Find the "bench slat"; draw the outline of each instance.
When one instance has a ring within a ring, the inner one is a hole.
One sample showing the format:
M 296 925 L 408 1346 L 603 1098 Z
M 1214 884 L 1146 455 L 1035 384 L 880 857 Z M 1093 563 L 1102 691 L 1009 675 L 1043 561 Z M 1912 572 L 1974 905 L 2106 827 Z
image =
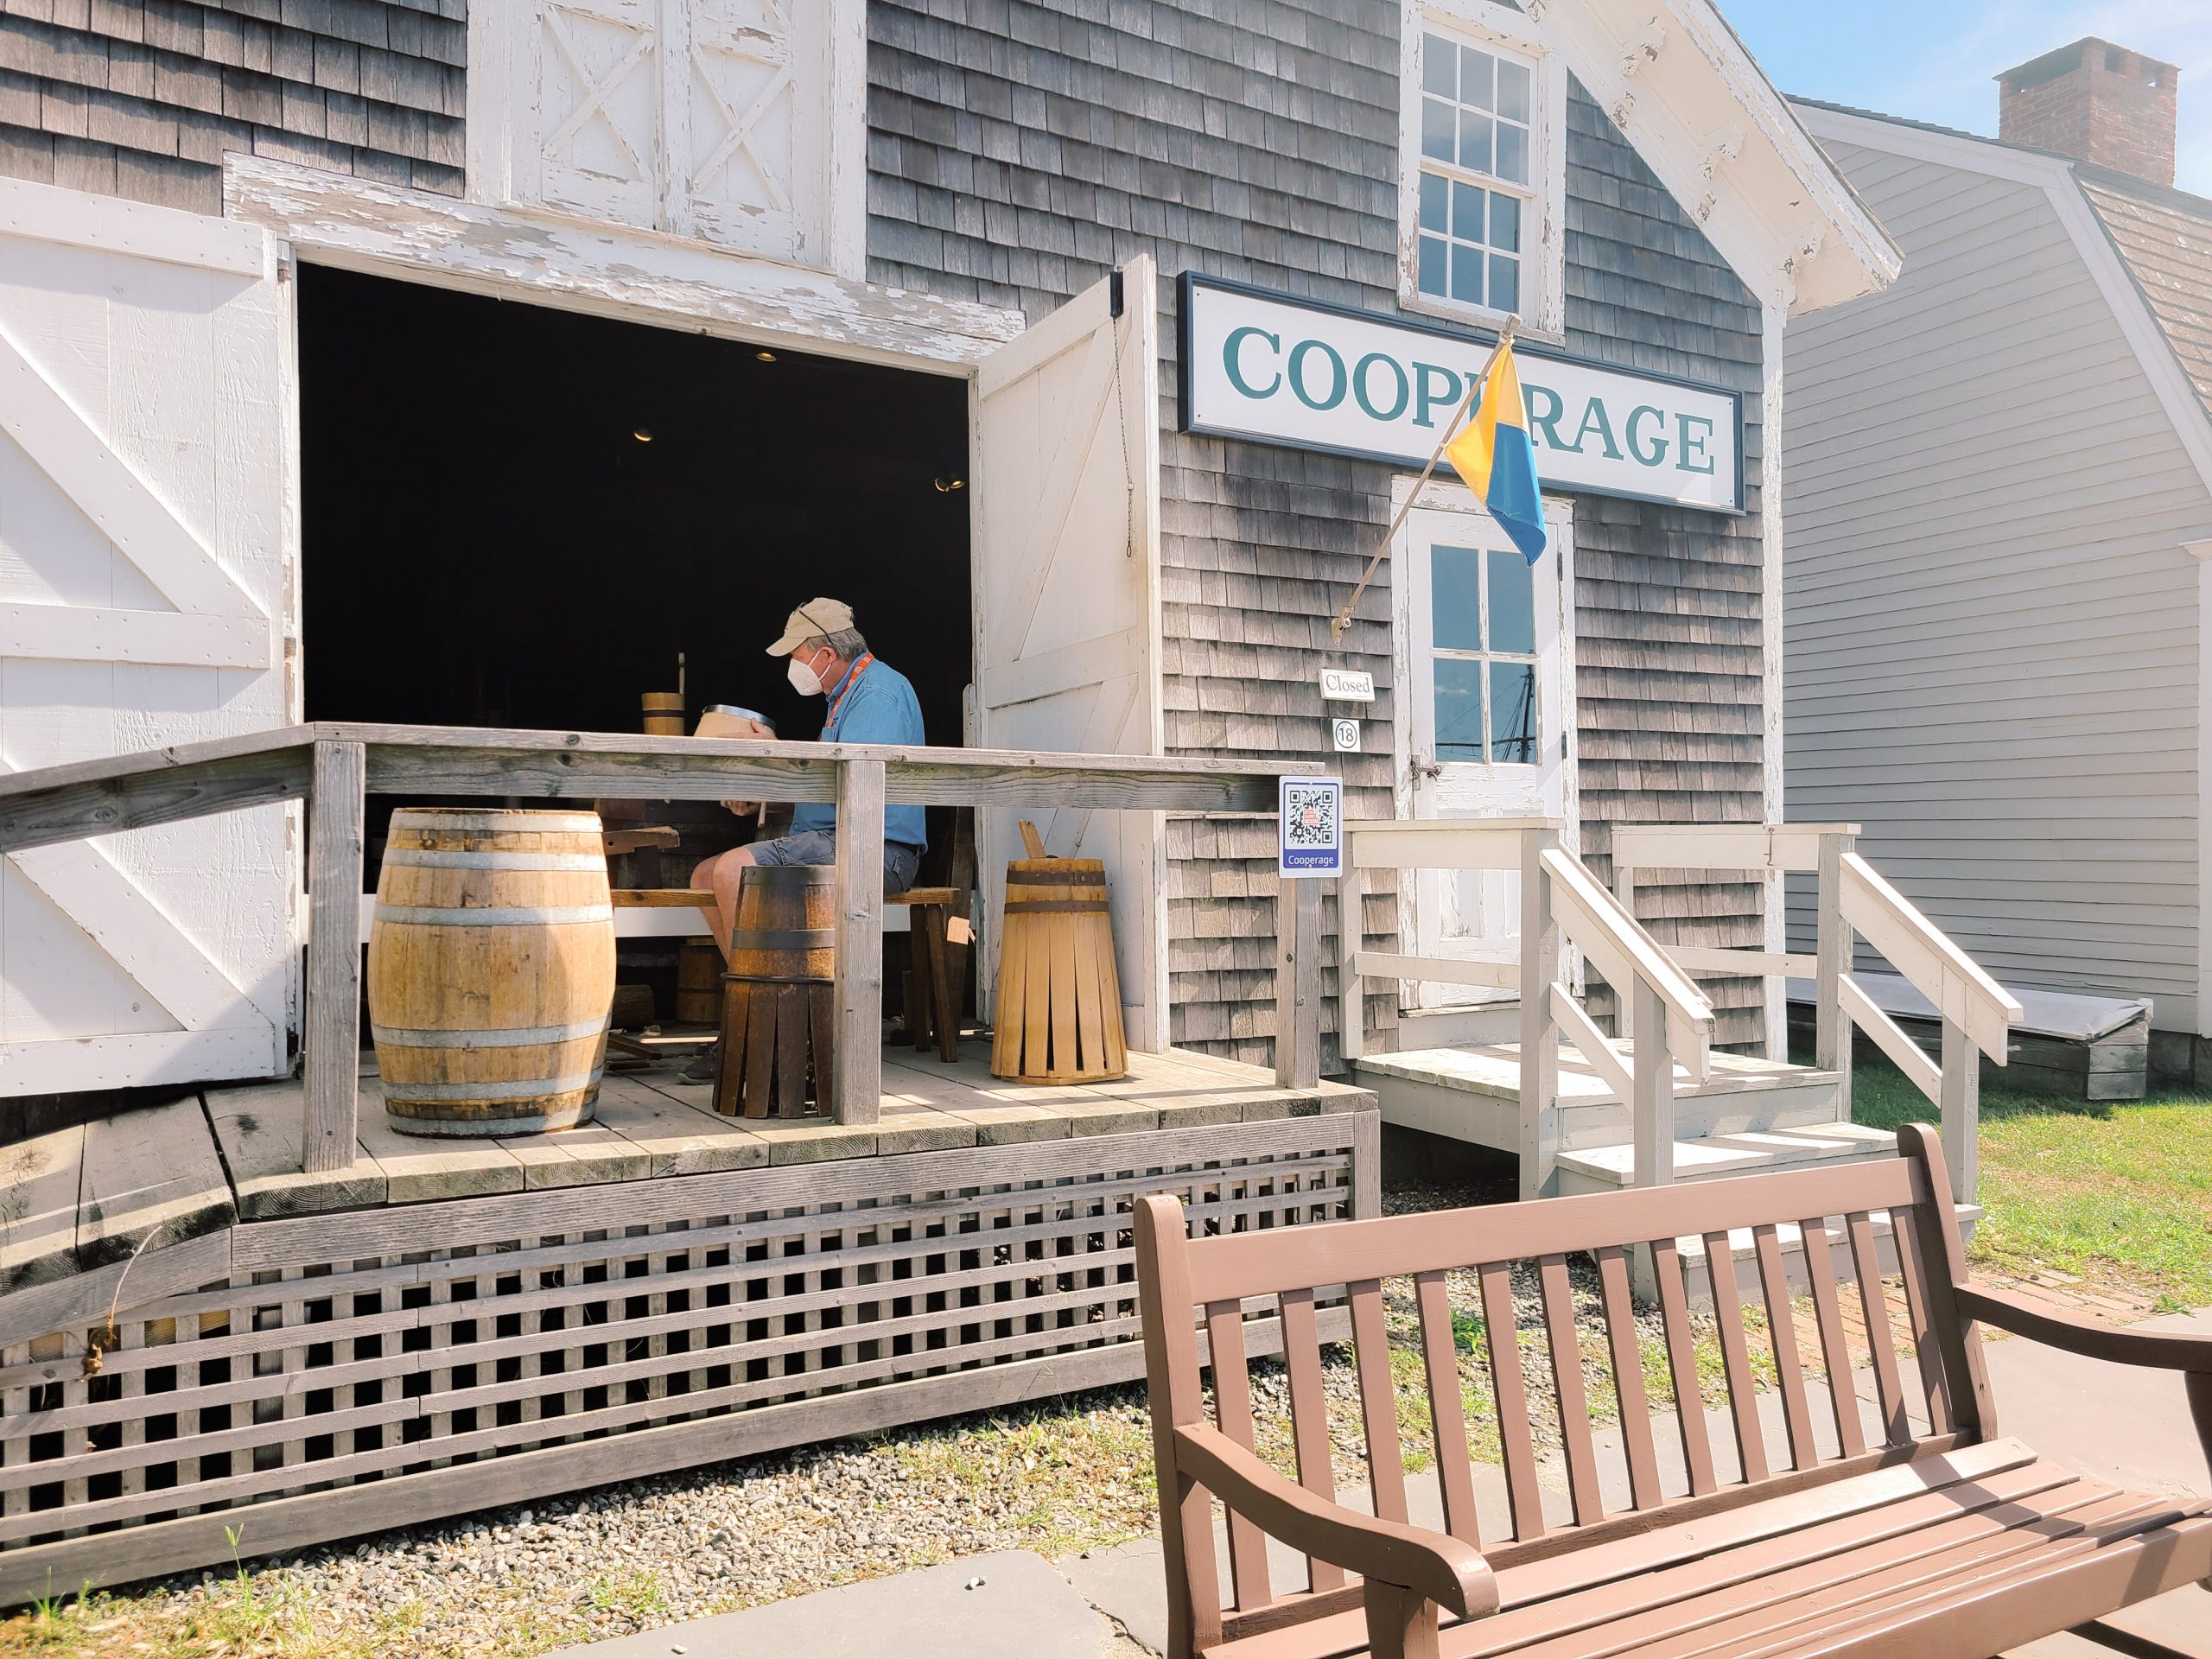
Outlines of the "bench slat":
M 1572 1290 L 1564 1255 L 1548 1255 L 1538 1262 L 1543 1306 L 1574 1520 L 1578 1525 L 1588 1525 L 1604 1517 L 1598 1470 Z
M 1363 1281 L 1347 1287 L 1363 1428 L 1369 1452 L 1370 1480 L 1375 1515 L 1383 1519 L 1402 1522 L 1408 1520 L 1402 1446 L 1396 1422 L 1395 1380 L 1390 1370 L 1389 1345 L 1381 1286 L 1376 1281 Z
M 1427 1385 L 1430 1395 L 1433 1437 L 1447 1533 L 1479 1548 L 1481 1541 L 1471 1473 L 1471 1463 L 1457 1354 L 1457 1338 L 1449 1303 L 1446 1274 L 1440 1271 L 1416 1275 L 1414 1281 Z
M 1880 1269 L 1877 1241 L 1868 1214 L 1858 1211 L 1845 1217 L 1862 1304 L 1886 1442 L 1894 1445 L 1909 1440 L 1910 1434 Z
M 1326 1399 L 1321 1370 L 1313 1290 L 1308 1287 L 1281 1291 L 1279 1300 L 1299 1480 L 1308 1491 L 1333 1502 L 1335 1495 L 1332 1445 L 1326 1414 Z M 1343 1587 L 1346 1579 L 1341 1567 L 1308 1557 L 1310 1588 L 1316 1592 Z M 1279 1239 L 1286 1236 L 1279 1230 L 1268 1230 L 1268 1236 Z
M 1953 1427 L 1944 1382 L 1941 1349 L 1933 1334 L 1926 1268 L 1913 1228 L 1893 1224 L 1893 1235 L 1906 1296 L 1909 1325 L 1911 1332 L 1924 1405 L 1931 1427 L 1936 1432 L 1947 1432 Z
M 1825 1217 L 1812 1217 L 1800 1221 L 1805 1264 L 1813 1298 L 1832 1408 L 1842 1456 L 1855 1456 L 1866 1450 L 1866 1440 L 1853 1377 L 1853 1363 L 1840 1313 L 1840 1298 Z
M 1597 1253 L 1603 1306 L 1630 1477 L 1632 1505 L 1638 1510 L 1651 1509 L 1662 1502 L 1648 1397 L 1643 1374 L 1642 1351 L 1624 1251 L 1611 1245 Z
M 1802 1359 L 1796 1337 L 1792 1300 L 1776 1226 L 1764 1224 L 1753 1230 L 1755 1253 L 1765 1302 L 1793 1468 L 1809 1469 L 1818 1461 Z
M 1484 1263 L 1478 1271 L 1514 1537 L 1523 1541 L 1543 1537 L 1547 1532 L 1535 1470 L 1531 1421 L 1518 1349 L 1517 1321 L 1508 1265 L 1503 1262 Z
M 1692 1326 L 1676 1241 L 1667 1238 L 1652 1242 L 1651 1247 L 1676 1406 L 1676 1414 L 1692 1496 L 1702 1496 L 1716 1491 L 1718 1485 L 1707 1427 Z
M 1756 1383 L 1751 1367 L 1738 1284 L 1729 1236 L 1725 1231 L 1704 1235 L 1708 1280 L 1712 1291 L 1742 1478 L 1746 1484 L 1767 1479 L 1770 1472 L 1757 1406 Z
M 1475 1209 L 1388 1217 L 1218 1236 L 1191 1242 L 1190 1268 L 1195 1297 L 1201 1303 L 1369 1279 L 1380 1280 L 1490 1262 L 1520 1260 L 1791 1219 L 1808 1211 L 1884 1210 L 1913 1202 L 1911 1177 L 1905 1160 L 1882 1159 L 1826 1169 L 1785 1170 L 1682 1185 L 1548 1198 Z
M 1249 1451 L 1255 1448 L 1249 1372 L 1243 1335 L 1241 1303 L 1229 1301 L 1207 1305 L 1205 1321 L 1215 1384 L 1216 1421 L 1223 1433 Z M 1272 1600 L 1264 1536 L 1255 1522 L 1231 1508 L 1227 1514 L 1234 1605 L 1240 1609 L 1256 1608 Z

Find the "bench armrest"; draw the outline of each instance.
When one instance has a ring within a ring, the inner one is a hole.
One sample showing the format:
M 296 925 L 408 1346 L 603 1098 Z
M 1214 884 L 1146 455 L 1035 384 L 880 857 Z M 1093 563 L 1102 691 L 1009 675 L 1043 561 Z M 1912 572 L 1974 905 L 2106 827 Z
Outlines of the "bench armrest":
M 1175 1428 L 1178 1462 L 1184 1471 L 1266 1532 L 1302 1552 L 1374 1581 L 1409 1589 L 1466 1618 L 1496 1611 L 1499 1598 L 1493 1574 L 1478 1549 L 1449 1535 L 1351 1511 L 1283 1478 L 1252 1452 L 1210 1426 L 1186 1423 Z
M 1956 1304 L 1961 1315 L 2063 1350 L 2112 1363 L 2202 1374 L 2212 1373 L 2212 1338 L 2116 1327 L 2075 1316 L 2026 1297 L 1969 1282 L 1955 1287 Z

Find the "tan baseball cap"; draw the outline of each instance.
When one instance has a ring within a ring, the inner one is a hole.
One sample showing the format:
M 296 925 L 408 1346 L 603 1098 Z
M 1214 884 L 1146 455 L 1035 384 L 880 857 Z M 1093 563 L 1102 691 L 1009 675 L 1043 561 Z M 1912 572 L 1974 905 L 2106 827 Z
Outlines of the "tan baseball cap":
M 786 656 L 805 640 L 823 639 L 854 627 L 853 612 L 849 605 L 831 598 L 817 597 L 808 601 L 789 613 L 783 634 L 766 649 L 770 656 Z

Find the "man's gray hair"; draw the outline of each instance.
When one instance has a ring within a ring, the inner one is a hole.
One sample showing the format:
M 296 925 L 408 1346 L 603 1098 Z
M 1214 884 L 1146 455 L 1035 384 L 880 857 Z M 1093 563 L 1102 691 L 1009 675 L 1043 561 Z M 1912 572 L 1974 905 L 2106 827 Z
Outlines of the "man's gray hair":
M 817 642 L 825 645 L 841 658 L 849 662 L 866 653 L 868 648 L 864 637 L 858 629 L 843 629 L 822 637 Z

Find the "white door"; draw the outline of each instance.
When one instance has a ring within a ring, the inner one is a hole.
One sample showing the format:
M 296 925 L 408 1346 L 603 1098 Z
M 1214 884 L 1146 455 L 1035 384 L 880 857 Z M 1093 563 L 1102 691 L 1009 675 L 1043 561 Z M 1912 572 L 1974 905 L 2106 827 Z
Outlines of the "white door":
M 1078 296 L 985 359 L 977 376 L 974 523 L 976 636 L 976 743 L 983 747 L 1154 755 L 1163 749 L 1159 634 L 1157 322 L 1154 264 L 1144 257 Z M 1164 823 L 1160 813 L 1071 810 L 1034 814 L 1052 853 L 1104 861 L 1129 1046 L 1154 1051 L 1167 1043 Z M 997 872 L 1020 852 L 1014 812 L 993 810 L 978 815 L 988 938 L 996 938 Z
M 1432 484 L 1408 518 L 1392 552 L 1397 613 L 1397 683 L 1405 689 L 1400 807 L 1414 818 L 1551 817 L 1573 823 L 1572 518 L 1561 505 L 1547 503 L 1548 546 L 1533 567 L 1463 486 Z M 1402 929 L 1419 955 L 1503 963 L 1519 961 L 1519 876 L 1508 871 L 1423 872 L 1401 889 Z M 1510 992 L 1424 982 L 1415 988 L 1413 1007 L 1449 1007 L 1510 998 Z
M 290 559 L 296 527 L 291 288 L 276 281 L 273 240 L 259 228 L 35 184 L 0 181 L 0 768 L 19 770 L 272 728 L 298 718 L 279 638 L 296 637 Z M 296 987 L 297 807 L 273 805 L 7 855 L 0 863 L 0 1096 L 276 1074 L 288 1065 L 286 1033 Z

